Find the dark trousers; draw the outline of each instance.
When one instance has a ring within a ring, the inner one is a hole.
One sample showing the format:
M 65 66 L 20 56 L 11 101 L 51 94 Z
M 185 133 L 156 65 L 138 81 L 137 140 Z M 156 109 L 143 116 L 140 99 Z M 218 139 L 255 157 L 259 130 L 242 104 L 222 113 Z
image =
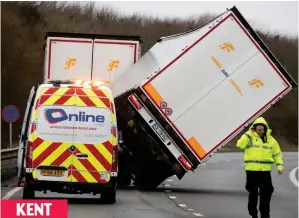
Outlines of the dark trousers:
M 260 200 L 259 209 L 261 216 L 261 218 L 266 218 L 270 217 L 270 202 L 274 188 L 272 184 L 271 172 L 266 171 L 246 171 L 246 189 L 249 193 L 248 204 L 248 208 L 249 214 L 253 217 L 258 217 L 257 205 L 258 201 L 258 195 L 260 195 Z

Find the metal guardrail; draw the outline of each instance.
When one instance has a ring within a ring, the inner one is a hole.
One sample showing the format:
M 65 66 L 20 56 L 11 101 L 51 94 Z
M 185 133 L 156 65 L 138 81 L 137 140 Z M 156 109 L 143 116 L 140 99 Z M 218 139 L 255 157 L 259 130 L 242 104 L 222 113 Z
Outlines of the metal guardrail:
M 6 160 L 17 158 L 18 154 L 17 155 L 18 151 L 18 148 L 11 148 L 7 149 L 2 149 L 1 152 L 1 161 Z

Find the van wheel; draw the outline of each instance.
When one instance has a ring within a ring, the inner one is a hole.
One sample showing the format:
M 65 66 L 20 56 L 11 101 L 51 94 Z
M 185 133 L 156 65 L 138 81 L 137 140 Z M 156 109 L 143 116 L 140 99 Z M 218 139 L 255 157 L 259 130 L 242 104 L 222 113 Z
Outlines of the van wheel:
M 103 203 L 110 204 L 114 204 L 116 201 L 116 189 L 114 188 L 112 189 L 104 189 L 102 193 L 101 194 L 101 200 Z
M 23 192 L 23 199 L 34 199 L 35 197 L 35 191 L 32 186 L 32 185 L 29 184 L 25 178 Z

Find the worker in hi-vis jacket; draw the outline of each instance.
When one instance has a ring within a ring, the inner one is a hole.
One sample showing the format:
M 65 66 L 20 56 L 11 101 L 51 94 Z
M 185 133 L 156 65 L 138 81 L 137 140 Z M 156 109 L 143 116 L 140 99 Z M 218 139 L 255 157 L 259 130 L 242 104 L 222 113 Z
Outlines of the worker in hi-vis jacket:
M 259 210 L 262 218 L 270 218 L 270 202 L 274 188 L 272 184 L 271 173 L 274 163 L 276 164 L 279 175 L 281 175 L 283 170 L 283 159 L 281 151 L 279 144 L 276 140 L 271 134 L 271 130 L 267 122 L 263 117 L 258 117 L 253 123 L 249 130 L 244 134 L 241 137 L 237 142 L 236 146 L 244 151 L 244 163 L 246 174 L 246 189 L 249 193 L 248 204 L 248 209 L 249 213 L 253 218 L 257 218 L 258 216 L 257 204 L 258 200 L 258 192 L 260 195 L 260 201 Z

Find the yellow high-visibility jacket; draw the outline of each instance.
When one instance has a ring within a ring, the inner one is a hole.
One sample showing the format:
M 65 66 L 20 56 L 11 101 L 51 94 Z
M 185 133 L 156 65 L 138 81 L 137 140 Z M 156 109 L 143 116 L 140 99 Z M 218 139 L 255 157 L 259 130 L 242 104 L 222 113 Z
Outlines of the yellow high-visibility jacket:
M 244 162 L 245 170 L 252 171 L 271 171 L 273 168 L 275 162 L 278 170 L 283 170 L 283 158 L 279 144 L 276 140 L 271 134 L 272 130 L 270 129 L 268 124 L 263 117 L 258 117 L 252 124 L 263 124 L 267 126 L 267 142 L 264 143 L 258 134 L 254 130 L 249 130 L 244 134 L 241 137 L 237 142 L 236 146 L 244 151 Z

